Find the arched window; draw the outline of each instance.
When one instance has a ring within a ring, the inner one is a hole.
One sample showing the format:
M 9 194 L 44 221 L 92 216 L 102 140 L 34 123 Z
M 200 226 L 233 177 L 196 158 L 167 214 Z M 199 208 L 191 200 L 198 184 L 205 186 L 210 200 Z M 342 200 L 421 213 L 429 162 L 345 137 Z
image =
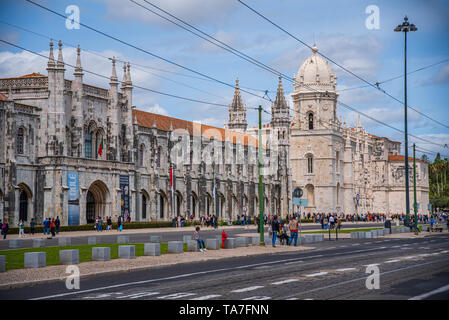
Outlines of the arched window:
M 313 120 L 313 113 L 309 113 L 308 118 L 308 124 L 309 130 L 313 130 L 313 124 L 314 126 L 313 122 L 314 118 Z
M 159 169 L 161 166 L 161 158 L 162 148 L 160 147 L 159 146 L 156 150 L 156 164 Z
M 27 195 L 25 190 L 23 190 L 20 192 L 19 205 L 19 219 L 25 221 L 27 221 L 28 215 L 28 195 Z
M 308 166 L 307 165 L 308 170 L 307 168 L 307 173 L 311 174 L 312 172 L 313 174 L 313 158 L 312 156 L 308 156 L 307 158 L 307 162 Z
M 17 154 L 23 154 L 24 152 L 24 130 L 23 128 L 19 128 L 17 132 L 16 148 Z
M 142 193 L 142 219 L 146 219 L 147 202 L 147 198 L 146 198 L 145 194 Z
M 85 157 L 88 158 L 92 158 L 92 135 L 90 132 L 86 132 L 85 137 Z

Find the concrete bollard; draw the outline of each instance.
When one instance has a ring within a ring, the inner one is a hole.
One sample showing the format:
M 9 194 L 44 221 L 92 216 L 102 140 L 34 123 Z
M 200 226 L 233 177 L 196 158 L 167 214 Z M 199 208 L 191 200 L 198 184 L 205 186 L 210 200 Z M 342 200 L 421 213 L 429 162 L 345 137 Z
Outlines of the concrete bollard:
M 9 240 L 9 248 L 21 248 L 22 244 L 22 239 L 13 239 Z
M 44 247 L 45 241 L 45 239 L 33 239 L 33 248 Z
M 161 243 L 162 239 L 161 236 L 153 235 L 154 236 L 150 236 L 150 242 L 153 243 Z
M 6 256 L 4 255 L 0 255 L 0 272 L 5 272 L 6 270 Z
M 194 252 L 199 251 L 198 244 L 199 243 L 195 240 L 187 240 L 187 251 Z
M 365 238 L 369 239 L 373 238 L 372 233 L 370 232 L 365 232 Z
M 92 261 L 109 261 L 110 259 L 110 247 L 93 247 L 92 250 Z
M 135 245 L 124 245 L 122 246 L 118 246 L 118 257 L 122 259 L 134 259 L 135 257 Z
M 350 235 L 351 239 L 358 239 L 359 237 L 359 232 L 351 232 Z
M 144 256 L 160 256 L 160 243 L 145 243 L 144 246 Z
M 71 246 L 71 238 L 69 237 L 65 237 L 61 238 L 58 238 L 58 246 Z
M 183 243 L 187 243 L 188 240 L 193 240 L 193 239 L 192 235 L 183 235 Z
M 45 267 L 46 265 L 46 252 L 28 252 L 24 254 L 24 267 L 27 268 L 36 268 Z
M 78 249 L 74 249 L 72 250 L 60 250 L 59 253 L 59 258 L 60 264 L 65 265 L 79 264 L 79 251 Z
M 89 236 L 88 239 L 88 245 L 96 245 L 97 243 L 97 237 L 93 236 Z
M 260 237 L 256 236 L 252 236 L 254 237 L 249 237 L 249 244 L 252 245 L 259 245 L 260 243 Z
M 228 249 L 233 249 L 237 247 L 236 245 L 235 238 L 227 238 L 225 241 L 225 248 Z
M 317 242 L 324 241 L 324 234 L 316 234 L 312 235 L 314 236 L 314 241 Z
M 246 237 L 237 237 L 235 238 L 236 246 L 239 247 L 246 247 L 248 246 L 247 239 Z
M 181 241 L 169 241 L 168 244 L 168 253 L 183 253 L 183 242 Z
M 428 231 L 429 229 L 429 227 L 427 226 L 422 226 L 422 231 Z
M 129 236 L 118 236 L 117 239 L 117 243 L 122 244 L 126 244 L 130 242 Z
M 264 237 L 265 246 L 266 245 L 272 245 L 272 237 Z M 280 241 L 279 238 L 276 238 L 276 245 L 280 245 Z
M 206 248 L 209 250 L 218 250 L 220 247 L 220 243 L 218 239 L 214 238 L 210 239 L 206 239 Z

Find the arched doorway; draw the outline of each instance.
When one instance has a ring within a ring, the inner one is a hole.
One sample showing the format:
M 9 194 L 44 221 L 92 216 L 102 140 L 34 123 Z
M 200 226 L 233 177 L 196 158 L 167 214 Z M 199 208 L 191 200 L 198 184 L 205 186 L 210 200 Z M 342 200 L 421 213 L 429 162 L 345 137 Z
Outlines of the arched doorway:
M 148 200 L 149 196 L 146 191 L 142 189 L 141 194 L 141 219 L 143 220 L 147 219 L 147 208 Z
M 167 203 L 167 199 L 164 192 L 162 191 L 160 191 L 158 195 L 158 199 L 159 217 L 160 219 L 164 219 L 166 217 Z
M 27 194 L 25 190 L 23 190 L 20 192 L 19 205 L 19 220 L 27 221 L 28 215 L 28 198 Z
M 105 184 L 101 181 L 97 180 L 98 181 L 93 182 L 89 188 L 86 197 L 86 222 L 91 223 L 95 222 L 96 217 L 100 216 L 104 218 L 111 215 L 108 200 L 109 202 L 109 191 Z
M 180 192 L 178 191 L 176 191 L 175 196 L 176 205 L 175 210 L 176 216 L 181 216 L 182 213 L 184 215 L 181 210 L 182 208 L 182 196 Z
M 307 192 L 306 198 L 307 196 L 308 203 L 308 207 L 314 207 L 315 205 L 315 199 L 314 190 L 314 186 L 309 184 L 308 186 L 307 184 L 305 188 Z
M 198 198 L 195 193 L 195 192 L 192 191 L 191 196 L 191 214 L 193 214 L 195 218 L 198 218 Z

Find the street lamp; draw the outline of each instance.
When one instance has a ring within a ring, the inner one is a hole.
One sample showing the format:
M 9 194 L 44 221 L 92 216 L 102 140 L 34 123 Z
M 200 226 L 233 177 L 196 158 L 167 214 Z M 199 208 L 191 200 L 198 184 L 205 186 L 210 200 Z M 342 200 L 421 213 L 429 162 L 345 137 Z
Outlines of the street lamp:
M 409 221 L 410 210 L 409 195 L 409 174 L 408 151 L 408 142 L 407 119 L 407 53 L 407 33 L 413 31 L 418 31 L 415 25 L 408 22 L 407 16 L 404 17 L 404 22 L 396 27 L 394 30 L 396 32 L 403 32 L 405 41 L 404 44 L 404 117 L 405 125 L 404 123 L 405 133 L 405 141 L 404 145 L 405 151 L 405 180 L 406 210 L 406 224 L 408 227 Z

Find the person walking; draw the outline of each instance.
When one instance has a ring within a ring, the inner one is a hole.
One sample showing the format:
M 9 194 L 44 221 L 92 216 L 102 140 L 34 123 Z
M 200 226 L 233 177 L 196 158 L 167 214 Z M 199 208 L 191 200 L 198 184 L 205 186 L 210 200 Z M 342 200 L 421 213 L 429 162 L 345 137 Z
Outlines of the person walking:
M 340 231 L 342 222 L 340 217 L 338 217 L 337 220 L 337 230 Z
M 121 232 L 123 228 L 122 223 L 122 218 L 120 215 L 118 218 L 117 227 L 117 231 L 120 231 Z
M 18 224 L 19 228 L 19 235 L 18 237 L 20 238 L 25 237 L 24 228 L 24 221 L 21 219 L 20 219 Z
M 227 235 L 225 231 L 226 230 L 223 230 L 221 235 L 222 243 L 222 247 L 224 250 L 225 246 L 225 240 L 227 239 Z
M 197 241 L 200 252 L 207 251 L 204 241 L 205 240 L 201 239 L 199 232 L 201 227 L 197 226 L 194 232 L 193 239 Z
M 35 221 L 33 217 L 30 222 L 30 231 L 31 235 L 34 235 L 35 229 Z
M 272 246 L 275 247 L 276 247 L 276 236 L 279 231 L 279 223 L 277 219 L 277 216 L 275 215 L 271 223 L 272 235 Z
M 50 230 L 53 238 L 54 237 L 56 236 L 55 231 L 55 221 L 53 217 L 51 220 L 50 226 Z
M 294 246 L 297 246 L 298 228 L 298 223 L 294 217 L 289 223 L 290 237 L 290 245 L 294 242 Z
M 59 234 L 60 224 L 60 220 L 58 215 L 55 221 L 56 234 Z
M 5 241 L 7 237 L 7 233 L 9 229 L 9 225 L 6 219 L 4 219 L 2 227 L 3 237 L 3 238 Z
M 108 230 L 112 230 L 112 220 L 110 216 L 109 216 L 107 220 Z

